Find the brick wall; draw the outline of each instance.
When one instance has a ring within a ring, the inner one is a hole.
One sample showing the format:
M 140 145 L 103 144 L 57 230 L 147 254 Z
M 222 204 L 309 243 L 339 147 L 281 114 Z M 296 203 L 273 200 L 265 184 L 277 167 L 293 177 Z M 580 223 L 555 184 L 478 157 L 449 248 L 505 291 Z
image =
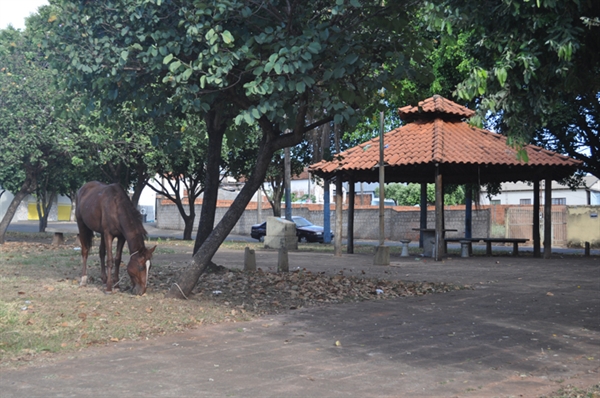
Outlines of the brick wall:
M 419 232 L 412 230 L 420 227 L 420 211 L 419 207 L 396 206 L 385 208 L 384 215 L 386 240 L 397 240 L 404 238 L 418 240 Z M 355 210 L 354 225 L 354 239 L 366 239 L 377 240 L 379 235 L 379 206 L 357 206 Z M 231 233 L 238 235 L 249 235 L 252 225 L 264 220 L 273 213 L 267 201 L 262 203 L 262 219 L 257 221 L 257 208 L 256 203 L 251 201 L 233 229 Z M 183 222 L 175 205 L 166 199 L 158 202 L 156 223 L 158 228 L 183 230 Z M 464 206 L 447 206 L 445 210 L 445 226 L 449 229 L 456 229 L 459 231 L 446 233 L 448 237 L 457 236 L 464 236 Z M 481 207 L 472 211 L 472 236 L 477 237 L 485 237 L 489 236 L 491 226 L 490 219 L 490 209 Z M 301 216 L 318 225 L 323 225 L 323 204 L 293 204 L 293 212 L 294 216 Z M 219 222 L 233 201 L 219 200 L 215 216 L 215 223 Z M 428 207 L 428 227 L 433 228 L 435 219 L 434 207 Z M 336 213 L 334 205 L 331 205 L 330 229 L 335 232 L 335 221 Z M 347 205 L 343 213 L 343 237 L 347 235 Z M 196 230 L 201 212 L 201 199 L 196 204 L 197 219 L 195 220 L 194 231 Z

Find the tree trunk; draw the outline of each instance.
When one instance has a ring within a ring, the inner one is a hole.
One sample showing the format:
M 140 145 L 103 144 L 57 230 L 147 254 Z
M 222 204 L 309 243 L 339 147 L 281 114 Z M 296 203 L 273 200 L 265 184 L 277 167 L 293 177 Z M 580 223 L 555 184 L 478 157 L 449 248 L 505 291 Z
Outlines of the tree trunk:
M 193 214 L 182 216 L 184 221 L 183 240 L 192 240 L 193 227 L 195 219 L 195 210 Z
M 28 176 L 18 192 L 15 195 L 13 199 L 8 207 L 6 212 L 4 216 L 0 222 L 0 244 L 5 244 L 5 236 L 7 228 L 15 214 L 19 205 L 24 198 L 31 193 L 35 191 L 36 181 L 35 177 Z
M 52 207 L 52 205 L 56 196 L 56 192 L 52 191 L 48 196 L 48 191 L 45 191 L 37 197 L 37 207 L 39 219 L 39 232 L 45 232 L 48 222 L 49 213 Z
M 284 190 L 283 184 L 280 183 L 276 185 L 272 185 L 272 198 L 270 201 L 272 208 L 274 217 L 281 217 L 282 206 L 281 206 Z
M 143 190 L 147 184 L 149 179 L 148 174 L 147 167 L 144 163 L 140 161 L 136 166 L 136 172 L 137 176 L 136 183 L 134 187 L 134 191 L 131 200 L 135 208 L 137 208 Z
M 195 249 L 192 263 L 179 273 L 177 277 L 177 283 L 173 284 L 167 294 L 167 297 L 184 298 L 189 295 L 200 277 L 210 263 L 212 258 L 222 243 L 238 221 L 256 191 L 261 185 L 264 179 L 272 156 L 274 152 L 272 148 L 267 149 L 264 142 L 259 153 L 256 166 L 254 171 L 222 219 L 203 242 L 199 249 Z
M 218 190 L 220 182 L 220 167 L 221 153 L 224 134 L 227 126 L 218 113 L 218 111 L 210 111 L 206 118 L 206 124 L 209 138 L 208 145 L 208 153 L 206 165 L 206 178 L 204 186 L 204 194 L 201 212 L 196 239 L 193 251 L 195 255 L 208 237 L 213 229 L 217 202 L 218 198 Z

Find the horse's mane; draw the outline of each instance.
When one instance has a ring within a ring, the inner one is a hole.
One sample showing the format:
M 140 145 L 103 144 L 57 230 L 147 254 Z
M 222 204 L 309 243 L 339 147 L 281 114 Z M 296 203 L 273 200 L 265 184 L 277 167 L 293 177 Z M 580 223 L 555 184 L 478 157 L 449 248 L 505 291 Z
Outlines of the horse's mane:
M 136 222 L 131 222 L 131 227 L 134 228 L 136 233 L 143 236 L 144 240 L 147 239 L 147 232 L 144 227 L 142 221 L 142 217 L 141 213 L 137 210 L 123 188 L 119 186 L 120 191 L 124 194 L 119 196 L 119 202 L 121 209 L 129 214 Z

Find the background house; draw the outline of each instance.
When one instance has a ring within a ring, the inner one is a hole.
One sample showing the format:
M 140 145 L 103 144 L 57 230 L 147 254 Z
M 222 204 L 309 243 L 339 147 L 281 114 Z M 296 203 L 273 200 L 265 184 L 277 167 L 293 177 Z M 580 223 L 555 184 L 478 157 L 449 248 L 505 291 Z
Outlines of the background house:
M 557 205 L 600 205 L 600 180 L 596 177 L 592 175 L 583 177 L 582 186 L 574 190 L 570 189 L 568 185 L 562 185 L 555 181 L 552 182 L 552 204 Z M 501 193 L 493 196 L 489 198 L 486 190 L 482 190 L 480 203 L 485 205 L 490 204 L 513 205 L 529 205 L 533 204 L 533 184 L 525 182 L 510 182 L 501 184 Z M 544 203 L 543 191 L 544 185 L 544 181 L 540 181 L 540 204 Z

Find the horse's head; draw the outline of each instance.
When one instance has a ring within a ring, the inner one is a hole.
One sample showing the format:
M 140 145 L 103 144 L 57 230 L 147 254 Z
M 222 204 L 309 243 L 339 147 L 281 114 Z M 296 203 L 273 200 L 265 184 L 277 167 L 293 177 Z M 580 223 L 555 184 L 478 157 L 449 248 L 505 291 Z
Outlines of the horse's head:
M 133 287 L 131 292 L 135 295 L 143 295 L 146 291 L 149 274 L 149 270 L 151 266 L 151 258 L 156 247 L 155 245 L 152 249 L 143 248 L 133 254 L 130 259 L 127 267 L 127 271 L 130 277 Z

